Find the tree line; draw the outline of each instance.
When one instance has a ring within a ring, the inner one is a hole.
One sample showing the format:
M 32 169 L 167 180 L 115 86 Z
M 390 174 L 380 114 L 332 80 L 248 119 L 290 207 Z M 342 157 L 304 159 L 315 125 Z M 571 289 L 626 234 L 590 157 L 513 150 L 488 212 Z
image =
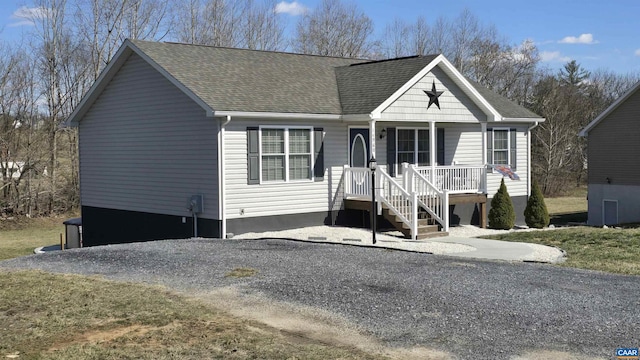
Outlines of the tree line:
M 490 24 L 483 23 L 468 9 L 453 17 L 440 17 L 430 23 L 422 16 L 411 21 L 396 19 L 387 24 L 377 38 L 373 21 L 357 5 L 336 0 L 323 0 L 314 8 L 305 10 L 287 32 L 287 17 L 277 11 L 282 4 L 274 0 L 33 0 L 23 11 L 23 16 L 32 23 L 20 42 L 0 43 L 0 213 L 17 213 L 31 215 L 51 214 L 73 210 L 79 205 L 78 142 L 76 131 L 62 125 L 125 39 L 164 41 L 332 56 L 376 59 L 442 53 L 467 77 L 524 106 L 547 119 L 533 131 L 533 172 L 545 195 L 556 195 L 584 182 L 586 158 L 585 141 L 576 135 L 580 129 L 640 78 L 640 74 L 620 74 L 607 70 L 587 72 L 574 60 L 558 70 L 542 67 L 536 46 L 531 40 L 512 45 Z

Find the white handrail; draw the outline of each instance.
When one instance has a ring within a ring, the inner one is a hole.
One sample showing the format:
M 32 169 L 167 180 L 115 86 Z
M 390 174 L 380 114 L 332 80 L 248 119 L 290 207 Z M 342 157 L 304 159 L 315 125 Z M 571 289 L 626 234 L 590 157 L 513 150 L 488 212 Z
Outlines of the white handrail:
M 486 168 L 483 166 L 439 166 L 434 168 L 433 173 L 431 167 L 417 167 L 416 171 L 420 173 L 425 179 L 434 179 L 433 183 L 438 189 L 447 190 L 451 193 L 484 193 L 486 190 Z
M 441 224 L 443 231 L 447 232 L 449 228 L 449 198 L 447 190 L 440 190 L 423 175 L 419 171 L 414 165 L 403 167 L 403 175 L 408 180 L 404 181 L 408 184 L 407 190 L 417 194 L 417 203 L 423 208 L 437 221 Z
M 384 171 L 378 168 L 377 172 L 377 186 L 379 190 L 378 195 L 378 200 L 386 204 L 389 211 L 398 217 L 405 223 L 410 226 L 412 239 L 416 241 L 418 224 L 417 217 L 417 208 L 416 193 L 411 194 L 408 192 L 389 175 Z

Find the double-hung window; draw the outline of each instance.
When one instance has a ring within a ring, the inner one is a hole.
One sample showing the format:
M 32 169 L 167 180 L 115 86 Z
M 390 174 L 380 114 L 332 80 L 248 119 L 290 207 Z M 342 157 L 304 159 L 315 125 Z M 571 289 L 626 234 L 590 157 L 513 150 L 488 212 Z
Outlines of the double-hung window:
M 261 182 L 270 182 L 304 180 L 311 180 L 313 166 L 312 161 L 312 128 L 278 127 L 262 127 L 260 130 L 260 156 L 261 178 Z
M 498 128 L 494 129 L 488 129 L 487 134 L 488 141 L 487 145 L 487 160 L 489 164 L 498 165 L 508 165 L 512 170 L 516 170 L 516 129 Z
M 419 166 L 423 166 L 430 165 L 429 131 L 425 129 L 397 129 L 397 163 L 401 164 L 405 162 L 411 164 L 415 164 Z

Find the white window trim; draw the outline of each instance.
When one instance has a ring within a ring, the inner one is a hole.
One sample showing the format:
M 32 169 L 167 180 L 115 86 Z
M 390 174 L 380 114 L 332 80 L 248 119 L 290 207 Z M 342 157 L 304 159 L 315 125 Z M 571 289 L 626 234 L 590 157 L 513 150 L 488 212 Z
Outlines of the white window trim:
M 511 167 L 512 162 L 511 155 L 511 136 L 512 128 L 506 127 L 496 127 L 491 129 L 492 137 L 491 152 L 491 160 L 490 165 L 496 165 L 494 159 L 495 161 L 495 130 L 502 131 L 507 131 L 507 166 Z M 498 170 L 492 169 L 492 173 L 496 173 Z M 516 132 L 516 142 L 517 140 L 517 130 Z M 516 149 L 516 157 L 517 155 L 517 147 Z M 498 165 L 503 165 L 502 163 Z
M 396 127 L 395 132 L 396 130 L 395 139 L 395 163 L 399 170 L 401 168 L 401 164 L 398 157 L 399 152 L 398 148 L 398 142 L 399 138 L 398 134 L 398 130 L 414 130 L 414 163 L 412 163 L 417 165 L 418 161 L 418 130 L 423 130 L 430 131 L 429 127 Z M 397 170 L 395 174 L 400 174 Z M 430 147 L 429 150 L 430 152 Z
M 314 173 L 313 171 L 315 163 L 314 148 L 314 128 L 311 126 L 265 125 L 260 125 L 259 128 L 258 138 L 259 142 L 258 144 L 259 150 L 259 172 L 260 184 L 276 184 L 299 183 L 305 183 L 314 182 Z M 263 180 L 262 175 L 263 160 L 262 143 L 262 129 L 280 129 L 284 130 L 284 154 L 285 160 L 284 164 L 285 178 L 284 180 L 270 180 L 272 181 Z M 289 147 L 289 129 L 298 130 L 308 130 L 310 137 L 310 160 L 309 179 L 302 179 L 290 180 L 289 167 L 289 158 L 290 154 Z

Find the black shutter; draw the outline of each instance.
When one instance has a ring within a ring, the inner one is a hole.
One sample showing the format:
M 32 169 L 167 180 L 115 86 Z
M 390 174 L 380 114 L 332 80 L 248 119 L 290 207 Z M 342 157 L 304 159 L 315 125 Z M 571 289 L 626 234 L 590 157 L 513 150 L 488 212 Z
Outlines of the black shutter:
M 323 181 L 325 172 L 323 150 L 324 150 L 323 141 L 323 128 L 314 128 L 314 154 L 315 158 L 314 165 L 314 181 Z
M 510 156 L 511 162 L 510 166 L 513 171 L 516 171 L 517 160 L 517 156 L 516 145 L 517 139 L 516 135 L 517 133 L 515 128 L 511 128 L 513 129 L 510 129 Z
M 493 135 L 492 128 L 488 128 L 487 131 L 487 163 L 489 164 L 493 164 Z
M 247 127 L 247 178 L 248 184 L 259 184 L 260 180 L 259 167 L 259 129 L 256 127 Z
M 444 128 L 438 128 L 437 131 L 437 164 L 441 166 L 445 165 L 445 137 Z
M 390 176 L 395 176 L 396 171 L 395 167 L 396 163 L 396 128 L 387 128 L 387 164 L 388 168 L 387 170 Z

